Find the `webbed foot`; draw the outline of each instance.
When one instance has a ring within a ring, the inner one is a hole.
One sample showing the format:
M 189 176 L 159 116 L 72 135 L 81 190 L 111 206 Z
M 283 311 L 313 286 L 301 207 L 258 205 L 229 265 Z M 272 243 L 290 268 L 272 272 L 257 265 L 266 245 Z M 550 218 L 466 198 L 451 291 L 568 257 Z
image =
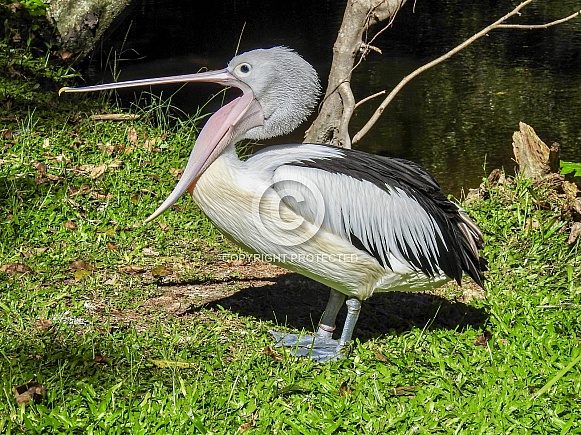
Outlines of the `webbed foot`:
M 337 340 L 332 339 L 330 334 L 320 335 L 322 334 L 309 335 L 287 334 L 274 331 L 270 331 L 276 340 L 275 347 L 279 348 L 282 347 L 291 348 L 291 354 L 301 357 L 310 357 L 313 361 L 322 362 L 341 359 L 345 356 L 343 352 L 344 346 Z

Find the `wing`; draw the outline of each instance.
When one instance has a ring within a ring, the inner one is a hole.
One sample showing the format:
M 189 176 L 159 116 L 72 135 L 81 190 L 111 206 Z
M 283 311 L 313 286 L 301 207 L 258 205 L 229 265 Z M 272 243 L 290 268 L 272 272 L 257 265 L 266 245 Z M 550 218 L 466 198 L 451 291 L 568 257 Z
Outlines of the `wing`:
M 385 267 L 393 269 L 402 264 L 431 276 L 443 273 L 459 282 L 464 270 L 478 283 L 482 285 L 483 276 L 479 264 L 478 247 L 483 243 L 480 232 L 459 207 L 444 196 L 434 178 L 418 165 L 405 160 L 372 155 L 354 150 L 346 150 L 328 146 L 307 144 L 290 147 L 275 147 L 269 154 L 278 156 L 280 163 L 273 168 L 273 187 L 279 194 L 283 202 L 295 212 L 310 221 L 320 223 L 321 228 L 348 240 L 356 247 L 370 254 Z

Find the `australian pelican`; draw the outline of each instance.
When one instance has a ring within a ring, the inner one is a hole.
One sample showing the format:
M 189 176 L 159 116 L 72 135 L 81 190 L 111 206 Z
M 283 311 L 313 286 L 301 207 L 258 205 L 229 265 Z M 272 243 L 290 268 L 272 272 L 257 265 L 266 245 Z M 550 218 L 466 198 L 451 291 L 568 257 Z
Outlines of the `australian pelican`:
M 417 164 L 398 158 L 390 158 L 319 144 L 293 144 L 268 147 L 242 162 L 236 154 L 235 144 L 244 139 L 261 140 L 289 133 L 301 124 L 315 107 L 320 91 L 319 80 L 313 67 L 294 51 L 283 46 L 246 52 L 233 58 L 225 69 L 194 74 L 131 81 L 78 88 L 62 88 L 63 92 L 81 92 L 179 82 L 212 82 L 240 89 L 243 93 L 211 116 L 198 136 L 182 176 L 172 193 L 146 221 L 154 219 L 166 210 L 187 190 L 194 200 L 217 227 L 238 245 L 251 252 L 273 259 L 275 263 L 325 284 L 331 288 L 330 298 L 314 337 L 274 333 L 279 346 L 294 347 L 295 355 L 308 356 L 318 361 L 339 358 L 346 343 L 350 341 L 363 301 L 375 292 L 423 290 L 433 288 L 453 279 L 460 283 L 464 271 L 480 286 L 484 281 L 477 250 L 482 246 L 482 234 L 461 208 L 446 198 L 435 179 Z M 347 317 L 339 340 L 332 339 L 336 317 L 347 297 Z

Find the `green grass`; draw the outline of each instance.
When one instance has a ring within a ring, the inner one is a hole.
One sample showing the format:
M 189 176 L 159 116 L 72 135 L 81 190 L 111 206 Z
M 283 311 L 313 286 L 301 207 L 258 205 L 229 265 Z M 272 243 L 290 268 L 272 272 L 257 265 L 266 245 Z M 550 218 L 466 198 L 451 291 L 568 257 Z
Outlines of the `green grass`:
M 98 122 L 88 119 L 87 107 L 101 107 L 95 101 L 65 97 L 58 100 L 44 93 L 42 108 L 21 101 L 17 108 L 0 110 L 5 119 L 0 138 L 0 265 L 19 265 L 25 273 L 0 273 L 0 433 L 80 433 L 122 434 L 189 433 L 357 434 L 400 433 L 558 434 L 581 433 L 580 253 L 578 244 L 567 246 L 567 233 L 557 199 L 548 207 L 538 207 L 548 192 L 525 181 L 488 189 L 488 199 L 471 203 L 468 210 L 484 231 L 487 245 L 482 254 L 488 261 L 486 298 L 467 301 L 467 309 L 483 311 L 484 324 L 451 325 L 443 304 L 427 323 L 411 327 L 404 323 L 366 340 L 354 340 L 348 359 L 321 365 L 269 351 L 271 322 L 209 306 L 181 316 L 148 307 L 146 302 L 167 292 L 164 279 L 177 286 L 210 281 L 222 263 L 216 253 L 239 252 L 216 231 L 188 197 L 181 198 L 176 208 L 148 225 L 140 225 L 177 183 L 172 168 L 183 168 L 197 131 L 197 120 L 168 122 L 168 107 L 160 103 L 140 112 L 142 118 L 133 122 Z M 38 402 L 18 406 L 13 388 L 32 381 L 40 383 L 46 390 Z M 484 330 L 492 336 L 486 347 L 474 344 Z M 167 278 L 153 272 L 162 266 L 173 271 Z M 452 305 L 461 291 L 454 287 L 449 291 Z M 139 273 L 128 273 L 127 265 L 140 269 Z

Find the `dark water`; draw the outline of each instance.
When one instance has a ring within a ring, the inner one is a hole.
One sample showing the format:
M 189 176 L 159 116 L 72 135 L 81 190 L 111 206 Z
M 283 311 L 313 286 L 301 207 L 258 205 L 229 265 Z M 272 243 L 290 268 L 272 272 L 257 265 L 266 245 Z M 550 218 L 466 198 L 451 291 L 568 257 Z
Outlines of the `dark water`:
M 511 137 L 520 120 L 531 124 L 546 143 L 560 142 L 563 159 L 581 161 L 581 22 L 580 18 L 549 29 L 539 30 L 496 30 L 446 62 L 421 75 L 405 87 L 387 109 L 378 123 L 356 148 L 371 152 L 407 158 L 423 165 L 437 177 L 447 192 L 459 196 L 461 189 L 476 187 L 485 173 L 498 166 L 513 171 Z M 344 2 L 326 1 L 293 1 L 277 2 L 224 0 L 205 3 L 203 9 L 189 1 L 150 0 L 139 2 L 131 14 L 111 35 L 93 64 L 99 69 L 113 48 L 123 60 L 119 64 L 122 80 L 197 71 L 200 67 L 222 68 L 235 52 L 243 28 L 239 51 L 276 45 L 286 45 L 295 49 L 314 65 L 323 78 L 328 74 L 332 47 L 343 14 Z M 362 67 L 354 73 L 352 86 L 358 99 L 384 89 L 390 90 L 409 72 L 444 53 L 513 8 L 518 2 L 503 0 L 490 0 L 469 4 L 462 0 L 434 0 L 430 1 L 409 1 L 390 28 L 375 43 L 384 54 L 372 53 Z M 554 0 L 534 3 L 510 22 L 542 23 L 566 16 L 581 8 L 580 0 Z M 191 113 L 216 89 L 190 85 L 172 98 L 172 103 Z M 352 122 L 351 135 L 363 125 L 380 100 L 364 105 Z M 301 140 L 300 132 L 291 137 L 274 141 L 279 143 Z

